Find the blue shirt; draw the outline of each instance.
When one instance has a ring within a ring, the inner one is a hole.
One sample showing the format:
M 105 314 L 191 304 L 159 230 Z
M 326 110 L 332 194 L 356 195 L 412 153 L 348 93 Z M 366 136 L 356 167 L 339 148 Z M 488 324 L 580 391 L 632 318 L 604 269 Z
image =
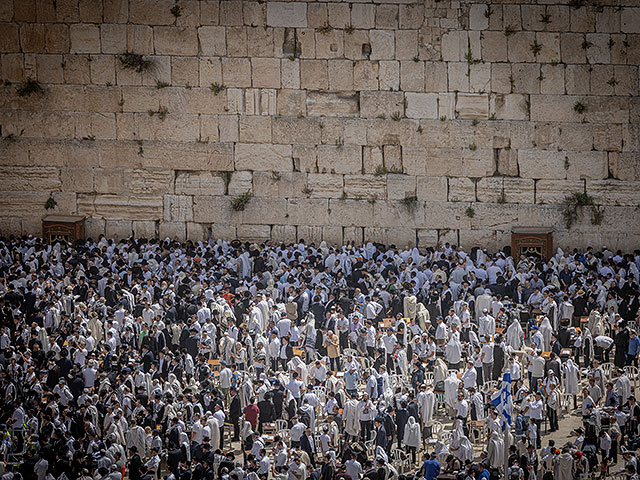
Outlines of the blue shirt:
M 633 356 L 637 355 L 639 350 L 640 350 L 640 338 L 637 336 L 634 337 L 629 339 L 628 354 L 628 355 Z
M 440 472 L 440 465 L 438 461 L 434 459 L 429 459 L 423 463 L 423 468 L 425 472 L 425 476 L 426 480 L 432 480 L 436 478 Z
M 488 480 L 490 476 L 489 474 L 489 470 L 485 468 L 482 473 L 479 474 L 478 480 L 482 479 L 484 480 Z
M 357 388 L 357 384 L 356 382 L 358 377 L 358 373 L 354 370 L 353 375 L 350 371 L 346 371 L 344 375 L 345 389 L 348 390 L 356 390 Z

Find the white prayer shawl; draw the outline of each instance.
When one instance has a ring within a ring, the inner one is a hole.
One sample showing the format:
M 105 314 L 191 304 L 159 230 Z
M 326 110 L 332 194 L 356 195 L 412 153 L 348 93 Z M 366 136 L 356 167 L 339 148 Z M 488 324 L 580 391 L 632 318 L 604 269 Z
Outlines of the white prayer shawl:
M 343 417 L 344 427 L 344 431 L 349 435 L 354 436 L 358 436 L 360 432 L 360 423 L 358 413 L 357 401 L 350 398 L 344 405 Z
M 308 379 L 308 370 L 307 365 L 299 358 L 301 357 L 294 356 L 287 364 L 289 371 L 293 370 L 297 372 L 299 379 Z
M 564 393 L 567 394 L 578 395 L 580 388 L 578 377 L 579 377 L 579 368 L 575 364 L 572 359 L 569 358 L 565 363 L 563 369 L 565 378 L 564 379 Z
M 548 317 L 545 316 L 541 324 L 539 329 L 543 336 L 544 342 L 543 351 L 547 352 L 551 350 L 551 337 L 553 334 L 553 329 L 550 322 Z
M 594 336 L 605 334 L 604 333 L 603 329 L 596 333 L 595 331 L 595 327 L 599 322 L 600 324 L 601 317 L 599 313 L 595 310 L 593 310 L 590 314 L 588 319 L 587 326 L 589 328 L 590 332 L 593 332 Z
M 632 390 L 629 378 L 623 373 L 616 381 L 615 385 L 618 392 L 620 396 L 620 403 L 625 404 L 631 394 Z
M 208 418 L 207 423 L 210 428 L 211 433 L 210 440 L 211 450 L 214 451 L 220 447 L 220 420 L 216 417 L 212 416 Z
M 50 348 L 49 339 L 45 328 L 39 328 L 38 331 L 38 338 L 41 343 L 42 347 L 43 350 L 45 354 L 49 352 Z
M 144 429 L 140 426 L 136 426 L 130 428 L 126 435 L 126 439 L 127 451 L 133 446 L 137 447 L 137 452 L 143 459 L 146 455 L 146 435 Z
M 479 318 L 482 314 L 482 313 L 485 308 L 488 310 L 490 309 L 492 300 L 492 296 L 486 293 L 481 295 L 477 297 L 475 308 L 476 312 L 476 318 Z
M 399 372 L 403 377 L 407 375 L 408 369 L 407 357 L 406 352 L 403 348 L 397 352 L 396 357 L 396 365 L 399 371 Z
M 448 368 L 445 362 L 440 358 L 436 358 L 434 369 L 434 381 L 437 385 L 437 383 L 443 381 L 447 378 L 448 374 Z
M 97 343 L 105 339 L 105 334 L 103 324 L 94 316 L 88 321 L 88 328 L 91 334 L 97 345 Z
M 434 449 L 434 453 L 436 456 L 436 458 L 441 464 L 446 463 L 446 459 L 447 457 L 450 453 L 448 446 L 439 440 L 435 443 Z
M 514 319 L 507 329 L 506 334 L 506 341 L 507 345 L 512 347 L 514 350 L 518 350 L 522 347 L 523 341 L 523 331 L 520 324 L 518 320 Z
M 487 459 L 491 468 L 500 468 L 504 463 L 504 442 L 500 436 L 497 432 L 493 432 L 489 441 L 487 448 Z
M 421 436 L 420 425 L 413 416 L 410 416 L 404 432 L 403 442 L 405 446 L 414 447 L 420 447 L 421 441 Z
M 452 408 L 454 408 L 457 398 L 458 385 L 459 385 L 461 381 L 453 372 L 444 381 L 444 399 L 447 404 Z
M 411 295 L 404 298 L 404 317 L 408 318 L 412 320 L 416 317 L 417 313 L 417 300 L 415 296 Z
M 420 415 L 422 419 L 423 425 L 429 425 L 433 420 L 433 416 L 435 401 L 435 393 L 431 390 L 422 392 L 418 392 L 417 399 Z
M 430 320 L 430 313 L 422 303 L 417 304 L 416 314 L 417 322 L 421 329 L 424 331 L 426 330 L 426 322 Z
M 574 476 L 574 462 L 573 458 L 571 454 L 567 452 L 560 455 L 556 458 L 555 465 L 554 480 L 572 480 Z

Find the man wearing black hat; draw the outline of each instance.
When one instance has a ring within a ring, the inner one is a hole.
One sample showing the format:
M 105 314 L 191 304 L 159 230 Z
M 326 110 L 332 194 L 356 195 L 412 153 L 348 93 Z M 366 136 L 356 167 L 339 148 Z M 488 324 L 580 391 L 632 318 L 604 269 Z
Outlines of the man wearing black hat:
M 140 456 L 137 452 L 137 447 L 133 446 L 129 448 L 129 460 L 127 464 L 128 470 L 128 475 L 130 480 L 140 480 L 141 476 L 142 461 Z

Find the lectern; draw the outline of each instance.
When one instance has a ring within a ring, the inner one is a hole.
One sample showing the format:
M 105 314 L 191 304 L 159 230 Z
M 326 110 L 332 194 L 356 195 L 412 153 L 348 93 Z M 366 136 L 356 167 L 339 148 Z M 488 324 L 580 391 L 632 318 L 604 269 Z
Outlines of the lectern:
M 516 265 L 521 254 L 527 257 L 533 257 L 539 259 L 548 259 L 553 253 L 552 235 L 553 231 L 553 227 L 513 227 L 511 233 L 511 251 Z
M 62 241 L 74 243 L 76 240 L 85 240 L 85 216 L 63 215 L 47 215 L 42 220 L 42 234 L 46 242 L 53 243 L 57 241 Z

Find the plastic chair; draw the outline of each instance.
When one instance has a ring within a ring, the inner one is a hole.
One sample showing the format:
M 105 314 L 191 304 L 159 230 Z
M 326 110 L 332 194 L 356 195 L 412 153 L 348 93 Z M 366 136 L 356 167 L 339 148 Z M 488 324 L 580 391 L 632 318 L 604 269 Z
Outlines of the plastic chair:
M 288 431 L 288 424 L 287 420 L 279 419 L 278 418 L 275 422 L 275 427 L 276 431 L 281 431 L 285 430 Z
M 633 382 L 634 387 L 637 387 L 638 378 L 639 374 L 639 370 L 638 367 L 632 366 L 625 366 L 624 369 L 625 374 L 630 378 Z
M 398 466 L 400 474 L 404 474 L 405 467 L 409 467 L 409 459 L 406 453 L 399 449 L 394 449 L 391 451 L 392 459 L 392 463 Z

